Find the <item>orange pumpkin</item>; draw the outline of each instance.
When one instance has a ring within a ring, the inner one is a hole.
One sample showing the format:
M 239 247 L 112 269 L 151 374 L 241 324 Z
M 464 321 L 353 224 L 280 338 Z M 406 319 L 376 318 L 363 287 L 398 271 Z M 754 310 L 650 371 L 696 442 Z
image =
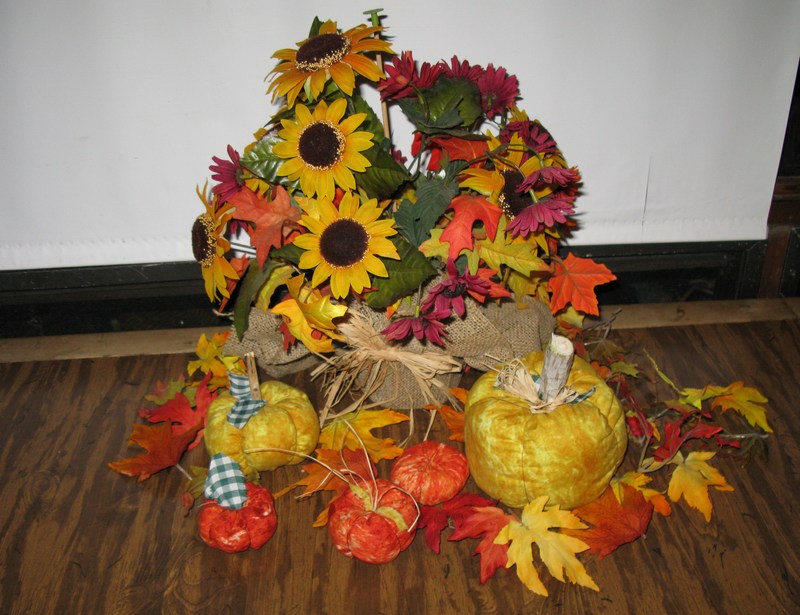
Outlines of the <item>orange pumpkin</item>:
M 390 475 L 390 480 L 408 492 L 419 503 L 425 505 L 435 505 L 448 500 L 455 496 L 464 486 L 469 476 L 468 466 L 466 457 L 453 447 L 438 442 L 424 441 L 408 448 L 394 461 Z
M 489 495 L 512 507 L 522 507 L 537 497 L 547 495 L 550 502 L 568 510 L 593 501 L 602 494 L 622 460 L 627 446 L 627 434 L 622 407 L 612 391 L 587 362 L 576 356 L 565 385 L 586 398 L 574 403 L 564 403 L 547 413 L 532 413 L 529 402 L 495 386 L 497 374 L 489 371 L 479 378 L 470 390 L 465 407 L 465 447 L 471 475 L 479 487 Z M 534 352 L 520 360 L 531 375 L 541 375 L 544 352 Z

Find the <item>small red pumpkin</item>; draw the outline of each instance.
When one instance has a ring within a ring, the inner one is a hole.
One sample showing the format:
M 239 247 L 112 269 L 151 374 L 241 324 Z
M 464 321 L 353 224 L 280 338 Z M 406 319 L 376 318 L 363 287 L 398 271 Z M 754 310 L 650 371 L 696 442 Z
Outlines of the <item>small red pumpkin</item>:
M 425 441 L 406 449 L 394 462 L 390 474 L 390 480 L 410 493 L 422 505 L 435 505 L 450 499 L 460 492 L 469 477 L 468 462 L 466 456 L 454 448 L 442 443 L 430 441 Z
M 351 484 L 349 490 L 331 503 L 327 527 L 335 547 L 349 557 L 354 557 L 365 562 L 378 564 L 392 561 L 413 541 L 418 514 L 418 506 L 412 497 L 387 480 L 378 479 L 357 484 Z
M 210 546 L 229 553 L 236 553 L 250 548 L 258 549 L 271 538 L 278 526 L 273 497 L 269 490 L 253 483 L 246 483 L 247 500 L 242 508 L 237 510 L 222 507 L 215 501 L 211 500 L 204 505 L 198 517 L 198 527 L 200 535 L 204 542 Z

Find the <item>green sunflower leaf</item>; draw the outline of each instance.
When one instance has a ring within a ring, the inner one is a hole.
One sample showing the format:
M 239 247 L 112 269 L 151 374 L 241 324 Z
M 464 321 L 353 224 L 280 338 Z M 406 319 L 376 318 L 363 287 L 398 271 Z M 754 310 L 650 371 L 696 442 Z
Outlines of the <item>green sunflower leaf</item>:
M 267 260 L 263 268 L 259 268 L 256 263 L 251 263 L 243 280 L 239 287 L 237 299 L 234 308 L 234 326 L 238 339 L 241 340 L 249 325 L 249 316 L 252 304 L 262 286 L 269 278 L 273 271 L 279 264 L 271 260 Z
M 272 149 L 273 145 L 281 140 L 274 136 L 270 136 L 261 139 L 245 156 L 241 157 L 240 162 L 242 166 L 262 180 L 272 183 L 277 183 L 277 170 L 285 160 L 273 154 Z
M 375 309 L 384 309 L 400 298 L 416 291 L 422 283 L 438 272 L 426 257 L 414 246 L 398 235 L 391 239 L 397 249 L 400 259 L 382 259 L 387 268 L 388 278 L 376 277 L 372 279 L 375 290 L 367 294 L 365 298 L 368 305 Z
M 403 184 L 411 178 L 408 171 L 401 165 L 385 150 L 377 146 L 373 147 L 361 153 L 370 161 L 371 166 L 361 173 L 353 173 L 358 188 L 362 189 L 372 198 L 376 198 L 380 200 L 387 199 L 394 195 Z
M 400 99 L 398 102 L 403 112 L 419 131 L 426 133 L 446 132 L 471 127 L 483 114 L 480 102 L 480 93 L 476 85 L 464 79 L 440 78 L 434 85 L 422 91 L 419 96 Z
M 438 220 L 448 207 L 452 198 L 458 194 L 458 183 L 451 177 L 443 177 L 434 176 L 429 178 L 423 176 L 418 182 L 416 193 L 416 203 L 404 198 L 394 216 L 397 225 L 403 235 L 413 246 L 417 247 L 430 238 L 430 232 Z

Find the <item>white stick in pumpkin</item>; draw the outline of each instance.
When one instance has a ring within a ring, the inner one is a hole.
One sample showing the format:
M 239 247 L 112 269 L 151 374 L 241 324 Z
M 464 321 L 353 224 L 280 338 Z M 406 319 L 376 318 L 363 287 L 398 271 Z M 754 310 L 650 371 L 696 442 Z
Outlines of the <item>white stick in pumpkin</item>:
M 574 348 L 572 342 L 564 336 L 553 334 L 549 344 L 545 350 L 543 367 L 541 376 L 540 397 L 543 401 L 549 401 L 555 398 L 566 384 L 572 365 L 574 353 Z

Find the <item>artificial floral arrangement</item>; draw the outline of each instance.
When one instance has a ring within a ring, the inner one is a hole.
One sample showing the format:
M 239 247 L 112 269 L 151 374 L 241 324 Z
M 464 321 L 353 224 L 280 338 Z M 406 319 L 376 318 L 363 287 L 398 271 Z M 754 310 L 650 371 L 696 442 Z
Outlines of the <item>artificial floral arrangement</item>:
M 327 527 L 334 545 L 345 555 L 380 565 L 396 558 L 422 529 L 430 549 L 438 553 L 442 532 L 451 526 L 450 540 L 477 539 L 482 583 L 500 567 L 512 568 L 531 591 L 548 595 L 534 564 L 534 542 L 551 576 L 598 590 L 576 555 L 587 550 L 601 557 L 645 534 L 654 511 L 666 516 L 681 498 L 711 521 L 710 489 L 733 489 L 709 462 L 718 450 L 753 451 L 769 433 L 764 396 L 740 382 L 725 387 L 679 388 L 650 360 L 653 381 L 663 382 L 676 397 L 665 402 L 639 399 L 628 383 L 644 375 L 608 337 L 610 326 L 585 326 L 584 314 L 598 315 L 595 286 L 615 278 L 603 265 L 558 252 L 560 240 L 569 233 L 581 179 L 542 124 L 518 108 L 519 82 L 503 68 L 475 66 L 461 59 L 418 64 L 408 50 L 395 57 L 374 10 L 371 23 L 341 31 L 334 22 L 314 20 L 308 37 L 293 48 L 278 51 L 267 91 L 283 105 L 241 154 L 229 145 L 228 160 L 213 157 L 213 186 L 196 191 L 206 207 L 191 231 L 207 294 L 222 314 L 232 309 L 233 331 L 202 338 L 184 376 L 157 386 L 130 438 L 146 452 L 109 464 L 114 470 L 142 480 L 173 465 L 187 477 L 181 498 L 187 510 L 204 494 L 197 527 L 205 543 L 229 552 L 261 547 L 277 529 L 274 499 L 302 487 L 300 498 L 327 491 L 333 494 L 314 524 Z M 259 381 L 256 360 L 263 372 L 280 376 L 290 362 L 320 378 L 326 406 L 315 409 L 307 394 L 278 380 Z M 445 419 L 450 443 L 423 440 L 412 446 L 414 408 Z M 414 128 L 410 160 L 392 147 L 387 107 L 396 104 Z M 274 495 L 259 484 L 262 471 L 303 463 L 301 478 Z M 181 467 L 183 454 L 203 442 L 210 458 L 208 467 Z M 467 368 L 485 372 L 468 391 L 445 380 Z M 380 117 L 358 92 L 361 81 L 378 89 L 382 107 Z M 374 431 L 406 422 L 413 426 L 407 439 L 378 437 Z M 470 478 L 484 494 L 463 492 Z

